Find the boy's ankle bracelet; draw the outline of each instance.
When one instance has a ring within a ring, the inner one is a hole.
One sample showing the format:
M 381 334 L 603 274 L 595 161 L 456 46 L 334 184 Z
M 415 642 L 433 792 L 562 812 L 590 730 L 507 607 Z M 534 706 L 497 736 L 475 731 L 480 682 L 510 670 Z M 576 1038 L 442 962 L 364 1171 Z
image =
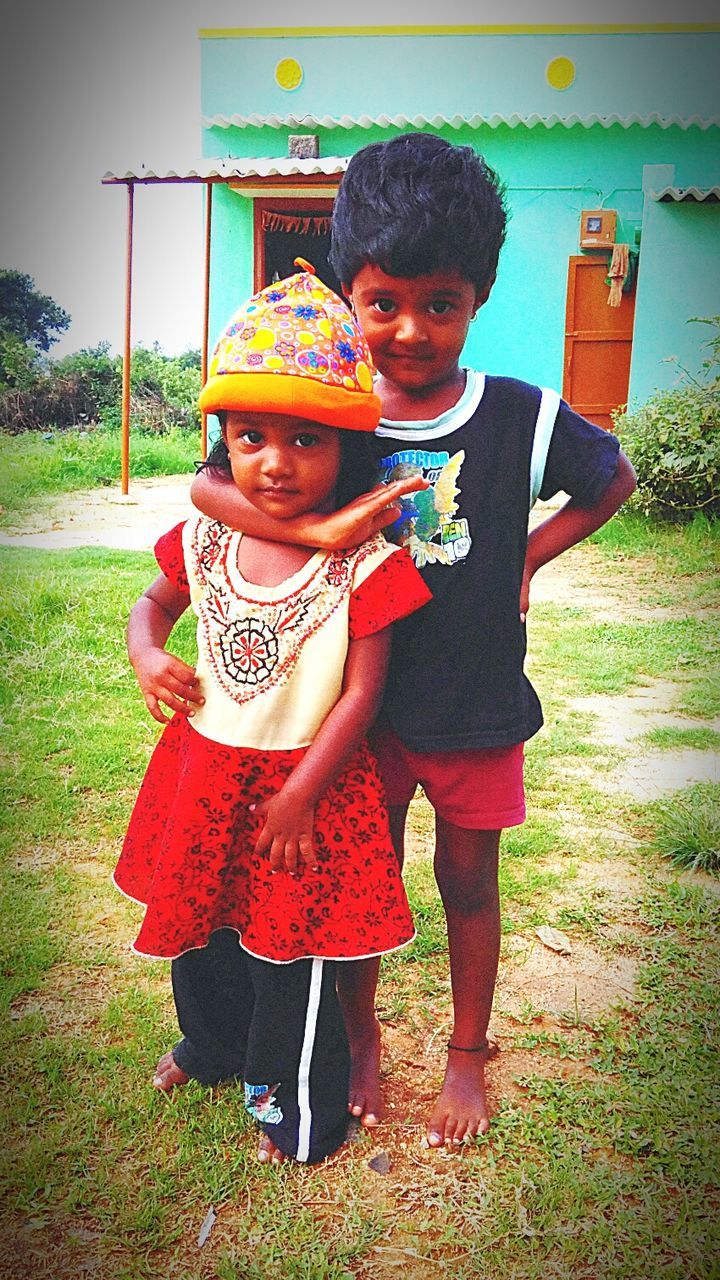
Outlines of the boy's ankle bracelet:
M 477 1053 L 486 1052 L 488 1049 L 488 1041 L 486 1040 L 479 1045 L 474 1047 L 465 1047 L 456 1045 L 449 1041 L 447 1043 L 447 1048 L 450 1050 L 469 1053 Z

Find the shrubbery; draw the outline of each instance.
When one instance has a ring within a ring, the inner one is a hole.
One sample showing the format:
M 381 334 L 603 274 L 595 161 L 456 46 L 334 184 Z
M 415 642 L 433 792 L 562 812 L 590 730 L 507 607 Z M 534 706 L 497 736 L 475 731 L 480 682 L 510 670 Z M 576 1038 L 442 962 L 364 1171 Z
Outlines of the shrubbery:
M 720 516 L 720 316 L 700 322 L 714 326 L 714 336 L 706 343 L 710 353 L 699 380 L 685 374 L 685 381 L 676 388 L 655 393 L 640 409 L 615 415 L 616 432 L 637 473 L 638 487 L 629 504 L 645 513 L 672 519 L 688 519 L 700 511 L 711 517 Z
M 47 431 L 98 425 L 113 428 L 119 425 L 121 412 L 122 358 L 109 356 L 109 344 L 103 343 L 55 361 L 47 360 L 19 385 L 0 384 L 0 430 L 10 434 L 36 430 Z M 142 430 L 163 432 L 173 427 L 193 429 L 199 427 L 200 353 L 189 351 L 178 357 L 165 356 L 158 347 L 148 348 L 139 346 L 134 349 L 131 364 L 131 425 Z

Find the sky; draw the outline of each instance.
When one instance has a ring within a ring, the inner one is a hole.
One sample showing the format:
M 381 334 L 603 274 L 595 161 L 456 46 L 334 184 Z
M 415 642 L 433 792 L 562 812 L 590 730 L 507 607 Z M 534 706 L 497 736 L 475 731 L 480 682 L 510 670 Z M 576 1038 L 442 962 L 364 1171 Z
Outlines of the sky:
M 71 327 L 50 353 L 60 355 L 105 341 L 117 352 L 123 344 L 127 197 L 123 187 L 102 187 L 101 176 L 108 170 L 123 172 L 144 165 L 160 170 L 192 165 L 201 155 L 199 28 L 339 25 L 337 5 L 326 0 L 278 0 L 265 7 L 227 0 L 15 0 L 3 20 L 0 59 L 0 266 L 24 271 L 72 316 Z M 169 355 L 201 343 L 203 231 L 201 187 L 135 187 L 132 343 L 158 344 Z M 485 0 L 444 0 L 441 9 L 425 0 L 368 0 L 343 19 L 359 25 L 383 25 L 585 22 L 697 22 L 718 20 L 715 0 L 603 0 L 601 6 L 588 0 L 504 1 L 501 7 Z

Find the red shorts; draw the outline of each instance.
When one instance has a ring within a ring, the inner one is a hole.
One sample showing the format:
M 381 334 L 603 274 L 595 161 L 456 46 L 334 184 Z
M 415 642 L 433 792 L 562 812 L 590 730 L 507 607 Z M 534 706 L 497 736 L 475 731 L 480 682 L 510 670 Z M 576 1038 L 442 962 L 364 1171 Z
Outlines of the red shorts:
M 416 752 L 406 748 L 391 728 L 385 726 L 371 734 L 370 744 L 379 764 L 389 806 L 406 806 L 413 797 L 419 783 L 436 813 L 455 826 L 476 830 L 498 830 L 523 823 L 526 817 L 523 778 L 524 743 L 506 747 L 430 753 Z

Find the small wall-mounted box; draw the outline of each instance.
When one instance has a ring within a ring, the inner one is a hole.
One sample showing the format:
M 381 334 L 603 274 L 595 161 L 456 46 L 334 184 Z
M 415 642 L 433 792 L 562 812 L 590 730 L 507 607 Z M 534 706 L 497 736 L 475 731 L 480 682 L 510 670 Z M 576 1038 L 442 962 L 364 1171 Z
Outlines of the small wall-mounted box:
M 594 249 L 603 250 L 615 244 L 616 240 L 617 220 L 617 211 L 603 209 L 601 210 L 585 210 L 581 212 L 580 235 L 579 245 L 581 249 L 593 250 Z

